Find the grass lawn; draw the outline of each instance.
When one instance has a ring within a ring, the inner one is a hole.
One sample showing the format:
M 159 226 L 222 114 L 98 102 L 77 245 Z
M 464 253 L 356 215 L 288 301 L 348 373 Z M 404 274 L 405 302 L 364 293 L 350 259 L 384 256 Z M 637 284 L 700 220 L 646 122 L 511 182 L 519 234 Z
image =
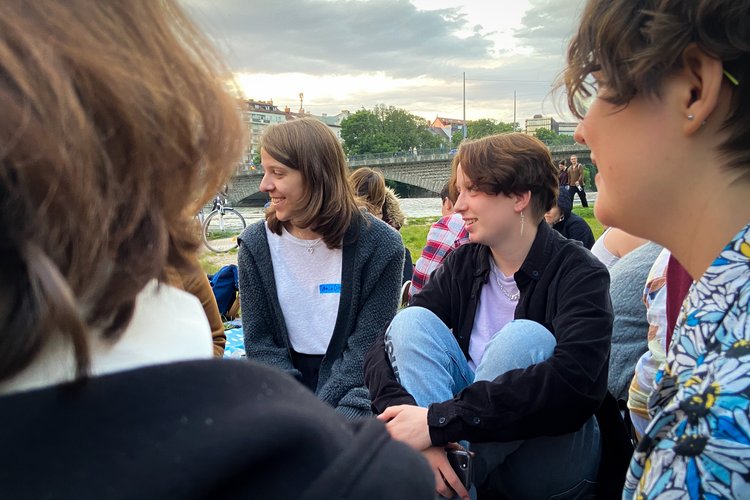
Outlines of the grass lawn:
M 405 245 L 409 250 L 415 263 L 420 256 L 430 227 L 440 217 L 427 217 L 425 218 L 409 218 L 407 223 L 401 230 L 401 234 Z M 572 211 L 583 218 L 589 224 L 596 240 L 602 233 L 604 228 L 594 216 L 592 207 L 585 208 L 577 207 Z

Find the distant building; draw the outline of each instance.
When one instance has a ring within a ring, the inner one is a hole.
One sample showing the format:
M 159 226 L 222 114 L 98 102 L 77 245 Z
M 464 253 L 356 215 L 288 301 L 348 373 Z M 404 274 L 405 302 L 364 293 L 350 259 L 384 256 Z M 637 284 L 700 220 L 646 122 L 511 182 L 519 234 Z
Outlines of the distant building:
M 297 113 L 292 112 L 288 106 L 282 111 L 271 100 L 267 101 L 249 99 L 245 101 L 246 106 L 243 112 L 243 118 L 248 127 L 249 139 L 240 167 L 240 171 L 256 171 L 259 165 L 253 165 L 253 158 L 259 153 L 261 137 L 268 126 L 274 124 L 305 117 L 315 118 L 324 123 L 333 131 L 337 138 L 341 142 L 341 122 L 351 114 L 348 110 L 344 110 L 336 115 L 331 116 L 325 114 L 319 116 L 306 113 L 302 107 Z
M 533 136 L 537 130 L 543 128 L 550 130 L 556 133 L 559 133 L 559 124 L 553 117 L 545 117 L 540 114 L 535 114 L 533 117 L 525 120 L 525 133 Z
M 446 133 L 445 129 L 439 127 L 429 126 L 427 129 L 431 134 L 439 138 L 442 143 L 450 141 L 450 137 Z
M 564 135 L 573 136 L 578 125 L 578 122 L 559 122 L 558 125 L 560 135 Z
M 340 143 L 342 142 L 341 135 L 341 124 L 344 119 L 350 116 L 350 112 L 347 110 L 342 110 L 341 112 L 335 115 L 331 116 L 325 113 L 321 115 L 306 115 L 317 119 L 326 124 L 332 131 L 336 136 Z
M 430 128 L 438 128 L 443 130 L 449 141 L 451 140 L 454 133 L 458 133 L 463 135 L 463 128 L 465 123 L 463 120 L 441 117 L 436 117 L 436 119 L 430 124 Z
M 287 119 L 286 114 L 273 104 L 273 100 L 267 101 L 262 101 L 251 99 L 246 101 L 246 107 L 244 111 L 244 120 L 248 127 L 249 135 L 249 141 L 246 148 L 241 167 L 245 170 L 255 170 L 258 166 L 253 164 L 253 158 L 259 151 L 261 137 L 267 126 L 276 123 L 284 123 Z

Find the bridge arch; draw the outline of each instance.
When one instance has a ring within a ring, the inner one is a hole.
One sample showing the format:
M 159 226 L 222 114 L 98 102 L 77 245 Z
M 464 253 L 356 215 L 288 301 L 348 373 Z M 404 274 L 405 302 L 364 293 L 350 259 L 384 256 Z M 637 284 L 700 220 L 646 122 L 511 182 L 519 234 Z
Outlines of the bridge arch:
M 438 150 L 431 151 L 370 155 L 349 158 L 349 167 L 355 169 L 363 167 L 377 168 L 382 172 L 386 180 L 418 187 L 438 195 L 444 185 L 450 179 L 452 154 Z M 229 200 L 231 204 L 239 206 L 261 204 L 267 200 L 267 196 L 258 190 L 263 173 L 256 171 L 237 173 L 229 183 Z M 550 151 L 554 161 L 576 154 L 580 163 L 591 164 L 590 151 L 586 146 L 577 145 L 551 146 Z

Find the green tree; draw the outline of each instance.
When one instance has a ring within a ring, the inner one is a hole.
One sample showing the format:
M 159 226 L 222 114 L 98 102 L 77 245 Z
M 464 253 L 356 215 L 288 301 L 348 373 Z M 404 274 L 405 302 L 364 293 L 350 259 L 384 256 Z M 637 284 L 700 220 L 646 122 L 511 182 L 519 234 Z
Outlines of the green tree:
M 362 109 L 343 120 L 341 126 L 341 136 L 344 141 L 344 149 L 348 155 L 389 152 L 408 151 L 414 148 L 435 148 L 440 146 L 440 139 L 429 132 L 427 121 L 402 109 L 381 104 L 370 110 Z
M 564 135 L 559 134 L 549 129 L 545 128 L 540 128 L 535 131 L 535 136 L 547 145 L 549 146 L 558 145 L 570 145 L 575 144 L 575 140 L 572 136 Z
M 495 134 L 512 132 L 516 130 L 516 124 L 503 122 L 492 119 L 480 119 L 467 121 L 467 138 L 471 139 L 475 139 Z M 453 134 L 452 139 L 452 146 L 457 147 L 463 139 L 462 133 L 458 132 Z

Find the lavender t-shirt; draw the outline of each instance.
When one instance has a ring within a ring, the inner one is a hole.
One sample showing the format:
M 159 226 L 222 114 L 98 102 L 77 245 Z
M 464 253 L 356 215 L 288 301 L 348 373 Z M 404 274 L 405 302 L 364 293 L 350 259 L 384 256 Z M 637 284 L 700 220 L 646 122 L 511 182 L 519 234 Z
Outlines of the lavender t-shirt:
M 469 347 L 469 366 L 474 371 L 483 358 L 487 345 L 502 328 L 513 319 L 518 300 L 511 300 L 501 288 L 500 283 L 508 295 L 517 297 L 518 289 L 513 277 L 506 276 L 491 262 L 491 268 L 488 283 L 482 289 L 474 323 L 472 329 Z

